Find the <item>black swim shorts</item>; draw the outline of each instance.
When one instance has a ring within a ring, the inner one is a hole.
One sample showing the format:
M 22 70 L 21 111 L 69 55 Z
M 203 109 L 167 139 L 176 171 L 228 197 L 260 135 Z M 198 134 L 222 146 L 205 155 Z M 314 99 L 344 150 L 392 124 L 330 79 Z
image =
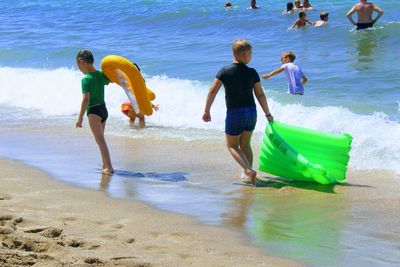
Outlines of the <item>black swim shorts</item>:
M 87 113 L 87 115 L 92 114 L 98 115 L 101 119 L 101 121 L 102 123 L 106 121 L 108 117 L 108 112 L 105 104 L 100 104 L 102 105 L 99 105 L 88 108 Z
M 359 23 L 355 24 L 357 25 L 357 30 L 359 30 L 373 27 L 374 22 L 370 22 L 372 23 Z

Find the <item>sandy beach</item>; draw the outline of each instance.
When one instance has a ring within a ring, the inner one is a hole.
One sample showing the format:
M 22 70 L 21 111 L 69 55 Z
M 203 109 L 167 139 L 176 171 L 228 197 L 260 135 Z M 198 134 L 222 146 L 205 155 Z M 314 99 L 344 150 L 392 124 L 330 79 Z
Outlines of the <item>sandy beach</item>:
M 17 162 L 1 158 L 0 163 L 2 171 L 0 175 L 0 239 L 0 265 L 5 266 L 302 266 L 292 261 L 263 256 L 258 249 L 244 244 L 237 234 L 221 228 L 198 225 L 193 219 L 156 210 L 137 201 L 112 199 L 97 191 L 77 189 L 52 179 L 45 173 Z
M 185 141 L 178 138 L 132 138 L 107 136 L 117 171 L 113 177 L 102 176 L 95 164 L 99 161 L 96 147 L 88 129 L 77 131 L 65 129 L 56 130 L 52 128 L 11 131 L 1 133 L 1 147 L 9 157 L 17 160 L 1 159 L 0 190 L 0 263 L 5 266 L 33 265 L 38 266 L 267 266 L 351 266 L 358 264 L 365 266 L 396 266 L 400 261 L 398 246 L 400 242 L 399 196 L 400 178 L 391 172 L 349 170 L 347 182 L 328 186 L 309 183 L 291 182 L 260 173 L 261 181 L 254 187 L 240 185 L 239 170 L 225 149 L 224 142 L 212 139 Z M 53 176 L 21 162 L 37 166 L 56 176 Z M 182 153 L 169 154 L 178 147 Z M 255 144 L 254 150 L 257 162 L 258 148 Z M 79 151 L 86 151 L 83 158 Z M 68 171 L 69 166 L 77 167 Z

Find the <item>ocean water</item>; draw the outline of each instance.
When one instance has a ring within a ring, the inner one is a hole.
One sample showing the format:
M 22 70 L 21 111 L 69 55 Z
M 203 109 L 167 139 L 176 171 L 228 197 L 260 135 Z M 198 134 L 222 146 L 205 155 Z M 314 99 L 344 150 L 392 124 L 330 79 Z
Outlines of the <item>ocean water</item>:
M 253 58 L 249 65 L 262 74 L 280 67 L 280 53 L 290 50 L 297 54 L 296 62 L 301 66 L 309 80 L 305 87 L 305 95 L 300 97 L 287 94 L 287 84 L 283 73 L 262 82 L 274 118 L 286 123 L 333 133 L 349 132 L 353 138 L 349 168 L 356 170 L 386 170 L 400 175 L 400 66 L 397 62 L 400 55 L 398 47 L 400 42 L 400 6 L 396 0 L 374 1 L 386 12 L 373 29 L 357 32 L 344 16 L 353 3 L 337 0 L 311 1 L 315 9 L 307 13 L 310 21 L 317 21 L 321 11 L 329 11 L 329 24 L 318 28 L 308 27 L 301 30 L 289 30 L 290 25 L 297 19 L 297 14 L 283 14 L 286 2 L 276 0 L 256 1 L 262 8 L 258 10 L 248 10 L 248 0 L 232 1 L 235 7 L 229 11 L 223 8 L 225 1 L 168 1 L 164 0 L 120 1 L 77 0 L 73 1 L 29 1 L 0 1 L 0 133 L 12 129 L 40 129 L 41 122 L 56 127 L 74 127 L 81 100 L 80 80 L 82 75 L 75 65 L 75 56 L 80 49 L 90 49 L 94 54 L 96 68 L 104 55 L 115 54 L 126 57 L 139 65 L 148 85 L 156 94 L 160 110 L 147 118 L 148 127 L 141 131 L 127 131 L 127 119 L 119 112 L 119 105 L 127 99 L 122 89 L 112 83 L 106 90 L 106 100 L 110 115 L 106 134 L 131 138 L 146 136 L 162 138 L 177 137 L 187 140 L 210 139 L 222 139 L 225 109 L 223 90 L 217 96 L 212 109 L 213 122 L 206 124 L 201 119 L 207 92 L 218 70 L 232 61 L 231 44 L 235 38 L 246 38 L 253 44 Z M 261 140 L 265 119 L 261 118 L 256 128 L 254 142 Z M 16 155 L 8 148 L 0 148 L 0 156 Z M 20 155 L 30 155 L 21 149 Z M 18 139 L 11 142 L 18 147 Z
M 344 16 L 350 6 L 346 1 L 321 1 L 314 3 L 314 10 L 307 13 L 311 21 L 318 20 L 320 11 L 330 11 L 329 25 L 318 28 L 307 27 L 303 30 L 289 30 L 289 26 L 296 20 L 297 14 L 289 15 L 281 13 L 285 6 L 279 1 L 259 1 L 260 10 L 247 10 L 247 1 L 235 1 L 233 10 L 224 10 L 222 1 L 158 1 L 1 1 L 0 8 L 2 15 L 0 19 L 0 122 L 4 123 L 31 117 L 54 119 L 54 123 L 71 123 L 79 111 L 81 74 L 76 68 L 74 59 L 78 50 L 85 48 L 92 50 L 98 67 L 102 57 L 111 54 L 121 55 L 139 64 L 149 87 L 155 91 L 160 110 L 147 119 L 149 125 L 157 126 L 163 131 L 190 138 L 221 138 L 225 112 L 223 89 L 218 96 L 212 110 L 213 122 L 209 124 L 202 123 L 201 117 L 207 91 L 218 70 L 232 61 L 231 44 L 235 38 L 247 38 L 253 45 L 253 59 L 249 65 L 257 69 L 261 75 L 280 66 L 280 55 L 283 51 L 292 50 L 298 55 L 296 60 L 309 78 L 304 97 L 295 97 L 287 94 L 287 84 L 283 73 L 262 82 L 272 111 L 277 120 L 292 124 L 334 133 L 347 132 L 354 136 L 350 167 L 362 169 L 386 169 L 400 172 L 400 126 L 400 65 L 395 63 L 399 55 L 398 45 L 400 41 L 400 7 L 396 1 L 377 1 L 386 12 L 374 29 L 356 32 Z M 107 87 L 106 100 L 111 116 L 109 134 L 126 135 L 125 118 L 119 113 L 119 106 L 126 98 L 122 90 L 114 85 Z M 264 125 L 261 120 L 255 132 L 262 133 Z

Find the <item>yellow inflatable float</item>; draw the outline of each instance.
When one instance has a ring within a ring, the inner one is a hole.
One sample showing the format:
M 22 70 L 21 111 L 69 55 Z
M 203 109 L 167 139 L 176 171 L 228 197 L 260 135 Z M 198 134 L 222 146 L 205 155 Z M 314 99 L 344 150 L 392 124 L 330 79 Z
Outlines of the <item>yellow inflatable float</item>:
M 120 56 L 114 55 L 108 55 L 102 59 L 101 64 L 101 68 L 103 72 L 108 78 L 111 81 L 121 86 L 125 91 L 130 101 L 136 112 L 139 112 L 147 116 L 152 115 L 153 111 L 151 100 L 155 100 L 155 94 L 150 89 L 146 87 L 144 78 L 142 76 L 138 68 L 130 61 Z

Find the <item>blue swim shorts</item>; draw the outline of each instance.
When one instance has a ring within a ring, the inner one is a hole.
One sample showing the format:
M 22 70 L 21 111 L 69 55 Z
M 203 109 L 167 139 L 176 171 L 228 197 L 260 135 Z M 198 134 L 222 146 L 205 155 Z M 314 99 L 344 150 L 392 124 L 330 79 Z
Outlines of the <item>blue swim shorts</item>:
M 257 120 L 257 114 L 256 107 L 242 107 L 240 108 L 232 108 L 227 110 L 225 122 L 225 133 L 229 135 L 235 136 L 239 135 L 244 131 L 254 131 Z

